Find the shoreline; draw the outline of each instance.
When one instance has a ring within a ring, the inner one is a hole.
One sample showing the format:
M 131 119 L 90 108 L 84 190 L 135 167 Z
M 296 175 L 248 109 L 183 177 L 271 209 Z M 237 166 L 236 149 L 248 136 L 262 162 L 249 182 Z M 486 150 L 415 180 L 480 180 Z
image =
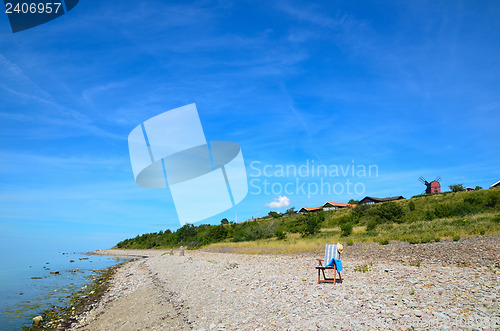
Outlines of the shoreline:
M 356 244 L 346 247 L 342 256 L 344 267 L 342 284 L 317 284 L 316 260 L 324 254 L 252 255 L 207 252 L 203 250 L 185 251 L 185 256 L 180 256 L 177 249 L 172 257 L 169 250 L 116 250 L 100 251 L 104 255 L 146 256 L 121 265 L 110 281 L 109 287 L 99 303 L 78 317 L 70 330 L 125 330 L 134 329 L 187 330 L 240 329 L 245 330 L 266 329 L 363 329 L 384 328 L 395 329 L 457 327 L 496 329 L 500 327 L 500 265 L 500 234 L 466 238 L 456 241 L 410 245 L 397 242 L 386 245 Z
M 73 307 L 78 308 L 81 302 L 89 300 L 93 296 L 90 292 L 98 285 L 100 279 L 106 272 L 108 268 L 124 261 L 105 256 L 97 256 L 91 257 L 89 252 L 65 252 L 60 250 L 52 249 L 32 253 L 27 251 L 19 253 L 15 252 L 8 258 L 4 270 L 2 293 L 2 308 L 0 325 L 2 330 L 38 329 L 43 328 L 56 328 L 64 319 L 69 317 Z M 38 325 L 33 324 L 35 317 L 39 317 L 36 321 Z
M 93 270 L 92 280 L 81 288 L 71 292 L 69 301 L 65 305 L 59 306 L 54 306 L 41 312 L 37 316 L 33 316 L 33 322 L 38 318 L 42 317 L 37 324 L 34 323 L 30 325 L 21 327 L 24 330 L 39 330 L 43 329 L 54 330 L 67 330 L 73 323 L 77 321 L 80 315 L 90 310 L 101 300 L 104 293 L 107 289 L 110 281 L 118 269 L 130 261 L 125 261 L 102 269 L 97 269 Z
M 96 252 L 96 254 L 120 257 L 134 257 L 134 259 L 121 264 L 114 276 L 108 282 L 106 291 L 99 302 L 91 306 L 76 317 L 76 321 L 70 325 L 70 330 L 115 330 L 144 329 L 168 323 L 170 328 L 178 330 L 186 328 L 190 323 L 183 312 L 183 304 L 171 299 L 176 295 L 161 288 L 163 282 L 147 269 L 145 262 L 150 257 L 165 253 L 170 251 L 157 250 L 153 252 L 146 250 L 108 250 Z M 135 309 L 139 306 L 144 309 L 149 316 L 141 323 L 131 323 L 128 318 L 139 312 Z M 155 302 L 160 307 L 155 307 Z

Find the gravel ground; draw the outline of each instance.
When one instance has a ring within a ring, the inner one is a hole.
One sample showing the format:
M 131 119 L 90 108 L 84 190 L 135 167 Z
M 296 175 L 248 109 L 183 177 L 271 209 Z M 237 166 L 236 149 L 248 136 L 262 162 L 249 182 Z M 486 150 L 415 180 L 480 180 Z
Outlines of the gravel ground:
M 152 250 L 138 251 L 104 251 L 110 255 L 142 255 L 148 257 L 127 263 L 116 274 L 108 291 L 101 302 L 79 318 L 80 323 L 72 329 L 99 330 L 299 330 L 430 329 L 500 329 L 500 323 L 500 264 L 500 235 L 488 235 L 435 243 L 412 245 L 397 242 L 382 246 L 377 244 L 358 244 L 346 246 L 342 258 L 344 269 L 342 273 L 343 284 L 317 284 L 316 258 L 322 258 L 322 253 L 297 255 L 247 255 L 198 251 L 186 251 L 185 256 L 180 256 L 177 250 L 173 256 L 167 251 Z

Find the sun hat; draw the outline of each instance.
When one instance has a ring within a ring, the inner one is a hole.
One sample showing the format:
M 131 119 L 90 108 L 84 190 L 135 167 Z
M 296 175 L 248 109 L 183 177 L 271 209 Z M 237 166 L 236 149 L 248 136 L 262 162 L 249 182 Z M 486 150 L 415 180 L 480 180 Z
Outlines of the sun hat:
M 337 243 L 337 249 L 339 253 L 342 253 L 343 251 L 343 245 L 341 243 Z

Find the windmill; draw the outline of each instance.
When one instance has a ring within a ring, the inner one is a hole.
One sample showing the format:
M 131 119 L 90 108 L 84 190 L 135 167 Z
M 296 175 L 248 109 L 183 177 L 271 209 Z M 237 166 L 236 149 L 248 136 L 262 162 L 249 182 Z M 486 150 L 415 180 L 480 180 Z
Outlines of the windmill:
M 436 179 L 430 182 L 426 181 L 424 177 L 420 176 L 419 179 L 419 181 L 426 185 L 426 190 L 421 194 L 426 194 L 441 193 L 440 181 L 443 179 L 440 176 L 436 177 Z

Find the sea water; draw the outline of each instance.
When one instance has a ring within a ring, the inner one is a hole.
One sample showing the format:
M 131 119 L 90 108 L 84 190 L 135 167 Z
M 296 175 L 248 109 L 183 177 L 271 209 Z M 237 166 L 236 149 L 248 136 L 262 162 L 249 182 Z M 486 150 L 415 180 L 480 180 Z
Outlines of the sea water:
M 33 317 L 54 306 L 67 306 L 72 293 L 80 289 L 91 282 L 91 275 L 95 274 L 95 270 L 106 268 L 123 262 L 127 259 L 96 255 L 92 255 L 80 252 L 59 251 L 47 249 L 13 249 L 12 252 L 4 252 L 0 265 L 0 330 L 19 330 L 24 326 L 31 326 Z M 60 274 L 50 274 L 56 271 Z

